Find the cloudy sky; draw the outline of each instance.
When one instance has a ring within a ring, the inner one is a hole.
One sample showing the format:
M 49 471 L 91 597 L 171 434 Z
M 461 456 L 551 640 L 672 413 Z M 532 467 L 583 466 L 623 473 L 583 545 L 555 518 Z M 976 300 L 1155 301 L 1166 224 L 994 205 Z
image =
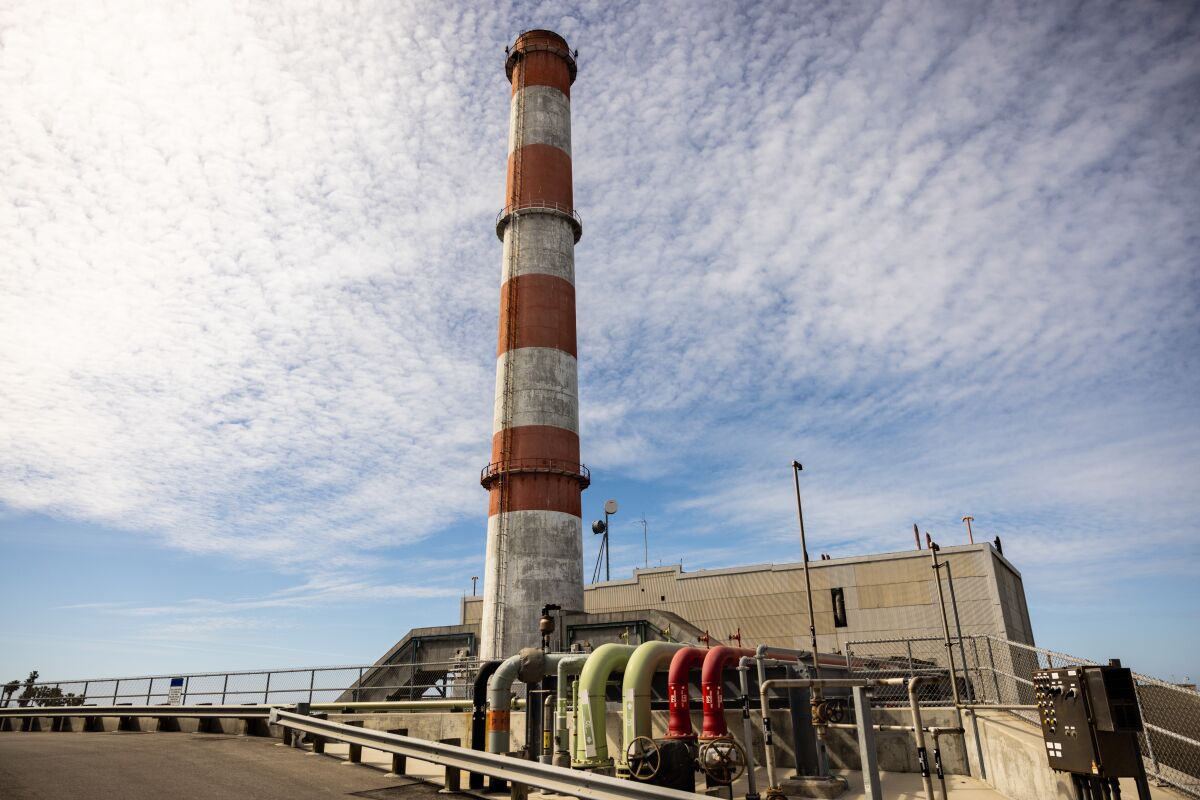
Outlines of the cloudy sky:
M 579 49 L 580 75 L 572 93 L 576 204 L 585 224 L 577 255 L 583 456 L 594 472 L 584 516 L 615 496 L 614 571 L 623 574 L 642 560 L 641 514 L 648 520 L 650 560 L 695 568 L 798 558 L 789 461 L 803 461 L 810 550 L 840 555 L 909 548 L 913 521 L 948 544 L 965 540 L 964 513 L 1024 571 L 1038 644 L 1096 659 L 1114 656 L 1163 678 L 1198 674 L 1200 598 L 1200 7 L 1195 3 L 430 3 L 12 2 L 0 7 L 0 600 L 0 679 L 37 669 L 52 677 L 371 662 L 414 625 L 456 622 L 459 597 L 481 573 L 487 499 L 476 478 L 489 454 L 500 252 L 492 224 L 503 197 L 508 105 L 503 49 L 522 28 L 552 27 Z

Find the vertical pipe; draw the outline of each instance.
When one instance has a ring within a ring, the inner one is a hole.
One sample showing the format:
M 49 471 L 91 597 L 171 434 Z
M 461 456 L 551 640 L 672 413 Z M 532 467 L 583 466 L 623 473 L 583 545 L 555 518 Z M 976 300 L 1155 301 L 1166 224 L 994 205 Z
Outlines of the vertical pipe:
M 750 714 L 749 678 L 748 678 L 750 658 L 744 657 L 739 660 L 738 668 L 742 698 L 743 738 L 747 761 L 746 773 L 747 777 L 747 785 L 746 800 L 759 800 L 756 783 L 753 743 L 753 729 Z
M 925 676 L 914 676 L 908 682 L 908 692 L 910 709 L 925 795 L 928 800 L 934 800 L 934 791 L 931 779 L 922 723 L 922 718 L 916 694 L 916 687 L 925 680 Z
M 940 750 L 940 732 L 937 728 L 933 728 L 931 732 L 934 744 L 933 759 L 936 776 L 939 782 L 942 800 L 948 800 L 948 793 Z
M 927 534 L 927 545 L 931 554 L 932 564 L 942 618 L 944 635 L 944 642 L 949 660 L 951 688 L 955 707 L 956 724 L 958 728 L 964 728 L 962 716 L 962 702 L 958 688 L 954 654 L 950 633 L 944 596 L 941 583 L 940 565 L 938 558 L 938 547 Z M 965 759 L 964 769 L 967 775 L 971 775 L 969 759 Z
M 952 611 L 955 622 L 964 680 L 964 688 L 966 689 L 968 702 L 975 702 L 974 693 L 972 689 L 967 665 L 968 661 L 966 656 L 960 619 L 956 599 L 950 562 L 946 561 L 942 565 L 946 572 Z
M 968 702 L 973 703 L 977 701 L 974 689 L 971 683 L 960 620 L 955 594 L 950 561 L 946 561 L 943 566 L 946 570 L 951 602 L 958 640 L 959 649 L 962 660 L 962 670 Z M 978 764 L 981 778 L 986 780 L 987 774 L 979 732 L 977 718 L 974 711 L 967 711 L 971 719 L 972 732 L 975 743 Z M 969 759 L 966 755 L 966 736 L 965 729 L 963 734 L 964 752 L 964 758 L 966 762 L 968 774 L 970 773 Z M 963 727 L 960 719 L 959 728 Z

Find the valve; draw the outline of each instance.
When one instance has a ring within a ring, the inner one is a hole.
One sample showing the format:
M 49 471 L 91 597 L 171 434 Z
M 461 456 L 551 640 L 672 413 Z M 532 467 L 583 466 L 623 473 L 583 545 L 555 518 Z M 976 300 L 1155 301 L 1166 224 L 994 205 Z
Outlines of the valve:
M 649 782 L 657 775 L 661 767 L 661 750 L 653 739 L 643 736 L 638 736 L 630 742 L 626 750 L 626 763 L 632 777 L 636 780 L 642 782 Z
M 737 741 L 730 737 L 720 737 L 704 743 L 699 752 L 700 766 L 710 782 L 717 785 L 730 785 L 745 773 L 747 761 L 745 752 Z

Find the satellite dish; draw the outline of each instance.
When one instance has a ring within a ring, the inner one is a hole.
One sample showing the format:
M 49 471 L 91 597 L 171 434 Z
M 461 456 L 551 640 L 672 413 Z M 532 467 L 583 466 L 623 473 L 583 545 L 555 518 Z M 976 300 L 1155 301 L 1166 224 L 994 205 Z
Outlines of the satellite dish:
M 618 509 L 618 503 L 614 500 L 611 499 L 605 502 L 604 509 L 606 514 L 613 514 L 617 513 Z

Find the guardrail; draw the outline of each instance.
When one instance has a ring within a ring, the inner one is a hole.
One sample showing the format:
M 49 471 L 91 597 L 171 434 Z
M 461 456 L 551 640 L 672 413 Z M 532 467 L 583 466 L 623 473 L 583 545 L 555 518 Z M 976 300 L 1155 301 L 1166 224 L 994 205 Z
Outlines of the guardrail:
M 17 705 L 46 707 L 104 703 L 118 705 L 124 702 L 148 705 L 169 700 L 171 679 L 184 679 L 180 698 L 183 705 L 207 703 L 223 705 L 233 702 L 275 703 L 280 704 L 336 702 L 348 692 L 352 703 L 394 694 L 409 701 L 424 698 L 446 699 L 469 696 L 477 664 L 474 658 L 450 661 L 413 662 L 396 664 L 342 665 L 301 668 L 78 679 L 24 683 L 0 703 L 0 709 Z M 432 683 L 424 676 L 443 675 Z
M 486 774 L 517 785 L 532 787 L 585 800 L 641 800 L 648 797 L 663 800 L 696 800 L 695 794 L 597 774 L 590 771 L 571 769 L 445 744 L 337 723 L 273 708 L 269 723 L 323 739 L 371 749 L 441 765 L 450 770 L 462 770 Z
M 512 217 L 527 213 L 548 214 L 561 217 L 569 222 L 573 229 L 575 242 L 578 243 L 582 234 L 582 222 L 577 212 L 572 208 L 565 206 L 553 201 L 539 200 L 532 200 L 524 203 L 507 205 L 497 214 L 496 223 L 496 233 L 498 238 L 503 241 L 505 229 Z

